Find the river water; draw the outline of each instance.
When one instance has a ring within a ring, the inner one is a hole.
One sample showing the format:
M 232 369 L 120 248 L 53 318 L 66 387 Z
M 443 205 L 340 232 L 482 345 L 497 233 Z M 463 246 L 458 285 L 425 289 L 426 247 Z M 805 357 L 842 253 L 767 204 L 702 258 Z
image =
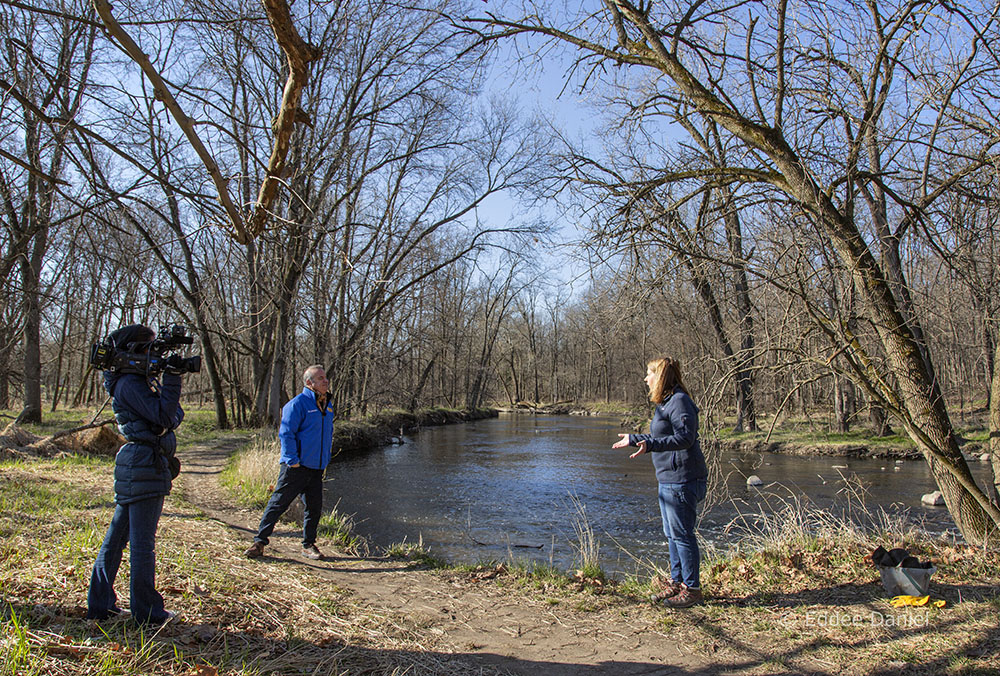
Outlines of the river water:
M 621 430 L 619 417 L 537 416 L 501 413 L 501 417 L 469 423 L 427 428 L 397 444 L 357 457 L 334 461 L 327 472 L 326 503 L 354 516 L 357 531 L 378 545 L 421 541 L 434 555 L 455 563 L 531 559 L 566 570 L 579 563 L 577 526 L 585 521 L 599 542 L 601 565 L 610 572 L 634 571 L 637 558 L 662 562 L 666 557 L 656 496 L 656 482 L 649 455 L 630 460 L 626 451 L 609 448 Z M 925 462 L 793 456 L 755 453 L 744 456 L 722 451 L 718 462 L 726 479 L 710 498 L 698 529 L 707 542 L 724 547 L 743 537 L 743 525 L 755 523 L 756 515 L 781 509 L 791 502 L 828 509 L 864 520 L 881 509 L 894 516 L 901 516 L 930 532 L 955 532 L 946 508 L 922 506 L 920 496 L 936 489 Z M 842 476 L 858 476 L 866 490 L 865 511 L 850 496 Z M 756 473 L 766 484 L 760 489 L 747 489 L 745 476 Z M 974 471 L 982 481 L 988 468 L 974 465 Z

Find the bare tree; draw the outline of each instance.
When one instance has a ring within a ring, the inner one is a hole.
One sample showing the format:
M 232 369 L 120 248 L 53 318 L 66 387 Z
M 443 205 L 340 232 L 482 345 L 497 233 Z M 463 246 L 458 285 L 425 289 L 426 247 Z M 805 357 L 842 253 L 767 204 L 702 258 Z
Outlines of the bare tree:
M 23 309 L 24 409 L 19 417 L 20 421 L 37 422 L 41 420 L 41 375 L 42 271 L 50 241 L 51 230 L 65 216 L 61 211 L 58 191 L 67 182 L 63 179 L 70 122 L 78 115 L 87 86 L 96 31 L 94 26 L 81 30 L 69 14 L 75 7 L 68 3 L 57 13 L 39 15 L 5 6 L 0 16 L 6 37 L 0 75 L 0 85 L 4 90 L 2 116 L 12 125 L 5 139 L 0 192 L 4 205 L 4 219 L 8 248 L 1 273 L 6 277 L 12 264 L 19 268 Z
M 966 107 L 963 93 L 993 99 L 1000 65 L 985 46 L 997 31 L 996 15 L 956 11 L 942 3 L 868 4 L 862 9 L 827 14 L 821 5 L 757 4 L 745 8 L 708 2 L 653 7 L 619 0 L 607 0 L 603 9 L 564 30 L 538 18 L 512 19 L 490 16 L 467 22 L 485 28 L 490 39 L 529 32 L 576 45 L 599 69 L 606 62 L 655 71 L 662 96 L 686 103 L 694 113 L 713 121 L 744 149 L 744 165 L 707 170 L 711 179 L 763 184 L 796 205 L 827 239 L 858 293 L 861 316 L 873 330 L 888 369 L 883 372 L 850 328 L 831 324 L 828 317 L 815 316 L 849 362 L 853 378 L 879 403 L 894 414 L 923 453 L 959 528 L 971 543 L 987 541 L 1000 523 L 1000 512 L 972 478 L 958 445 L 898 256 L 899 242 L 927 217 L 931 206 L 992 160 L 997 134 L 972 135 L 979 128 L 997 129 L 988 112 Z M 968 35 L 963 54 L 934 61 L 939 30 L 959 26 Z M 915 86 L 922 96 L 906 96 L 900 87 Z M 864 225 L 875 238 L 875 252 L 861 230 Z M 967 87 L 970 68 L 978 74 Z M 864 219 L 857 206 L 869 209 Z M 956 153 L 956 139 L 965 141 Z

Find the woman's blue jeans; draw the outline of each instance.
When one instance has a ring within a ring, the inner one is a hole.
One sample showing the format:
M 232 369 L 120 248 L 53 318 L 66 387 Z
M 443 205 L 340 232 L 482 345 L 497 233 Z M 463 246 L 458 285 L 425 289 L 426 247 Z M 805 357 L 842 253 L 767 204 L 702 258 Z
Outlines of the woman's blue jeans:
M 660 483 L 658 494 L 663 530 L 668 542 L 672 580 L 683 583 L 690 588 L 700 588 L 700 556 L 696 532 L 696 524 L 698 513 L 698 504 L 705 498 L 707 491 L 707 480 L 697 480 L 683 483 Z
M 130 546 L 130 608 L 133 619 L 141 623 L 159 624 L 167 619 L 163 597 L 155 590 L 155 536 L 164 501 L 163 495 L 122 505 L 118 504 L 94 566 L 88 594 L 88 618 L 105 619 L 119 612 L 114 586 L 125 546 Z

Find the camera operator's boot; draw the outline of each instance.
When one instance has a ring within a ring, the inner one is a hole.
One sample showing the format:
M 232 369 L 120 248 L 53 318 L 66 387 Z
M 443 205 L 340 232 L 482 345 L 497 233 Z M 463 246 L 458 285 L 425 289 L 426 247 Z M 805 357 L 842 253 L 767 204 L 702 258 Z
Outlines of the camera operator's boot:
M 249 548 L 245 550 L 244 555 L 245 557 L 253 559 L 262 557 L 264 552 L 264 545 L 260 543 L 255 541 Z

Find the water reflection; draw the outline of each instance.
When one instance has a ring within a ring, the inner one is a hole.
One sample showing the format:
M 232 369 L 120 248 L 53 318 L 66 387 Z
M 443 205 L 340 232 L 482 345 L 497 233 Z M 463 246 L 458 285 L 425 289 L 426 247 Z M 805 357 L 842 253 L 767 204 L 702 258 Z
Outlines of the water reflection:
M 665 559 L 656 498 L 656 482 L 648 455 L 630 461 L 627 453 L 609 449 L 620 431 L 618 418 L 506 415 L 496 419 L 424 429 L 404 442 L 360 457 L 334 462 L 328 471 L 327 500 L 345 513 L 354 514 L 360 532 L 378 545 L 422 539 L 434 554 L 454 562 L 531 558 L 567 569 L 576 563 L 573 494 L 585 506 L 588 519 L 601 543 L 602 566 L 611 571 L 632 571 L 634 558 Z M 925 462 L 909 461 L 897 466 L 893 461 L 751 454 L 747 458 L 725 453 L 721 459 L 730 498 L 706 510 L 700 528 L 708 540 L 724 541 L 736 536 L 728 527 L 740 512 L 750 515 L 781 506 L 782 498 L 759 499 L 759 492 L 745 487 L 745 475 L 756 474 L 785 500 L 805 500 L 823 506 L 848 507 L 841 475 L 857 474 L 869 487 L 868 508 L 881 507 L 892 513 L 909 510 L 909 517 L 935 532 L 954 527 L 945 509 L 921 506 L 920 495 L 935 489 Z

